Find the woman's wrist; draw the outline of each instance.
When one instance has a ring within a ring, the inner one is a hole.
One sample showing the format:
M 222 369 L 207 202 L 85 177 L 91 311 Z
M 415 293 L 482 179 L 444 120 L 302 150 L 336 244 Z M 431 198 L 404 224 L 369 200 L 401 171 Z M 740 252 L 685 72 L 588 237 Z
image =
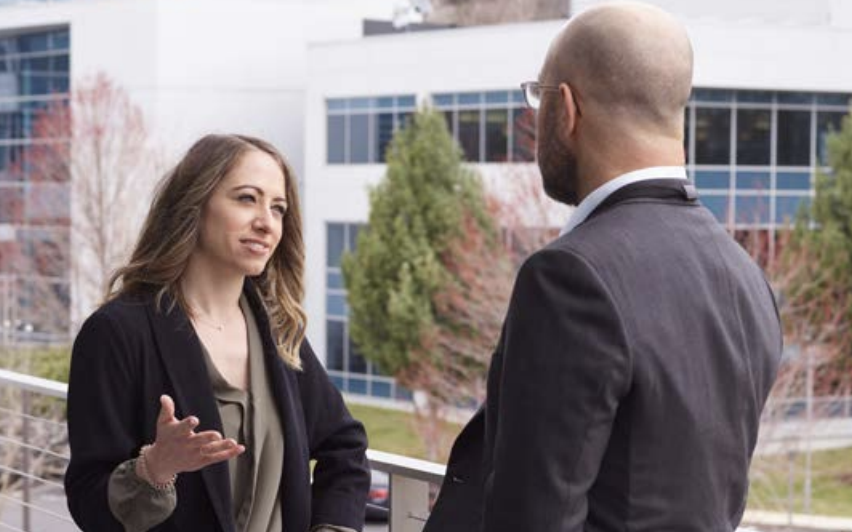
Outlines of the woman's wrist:
M 138 476 L 144 480 L 155 489 L 159 491 L 164 491 L 173 489 L 177 478 L 177 474 L 173 472 L 164 472 L 159 469 L 160 462 L 156 459 L 156 448 L 154 444 L 145 445 L 140 449 L 139 456 L 135 465 L 135 469 Z

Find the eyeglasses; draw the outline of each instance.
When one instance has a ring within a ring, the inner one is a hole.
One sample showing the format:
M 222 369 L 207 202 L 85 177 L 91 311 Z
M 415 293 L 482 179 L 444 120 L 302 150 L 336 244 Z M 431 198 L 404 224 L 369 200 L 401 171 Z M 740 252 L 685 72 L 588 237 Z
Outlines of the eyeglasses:
M 543 85 L 536 81 L 525 82 L 520 84 L 526 105 L 532 109 L 537 110 L 540 106 L 542 92 L 549 90 L 556 91 L 560 90 L 558 85 Z

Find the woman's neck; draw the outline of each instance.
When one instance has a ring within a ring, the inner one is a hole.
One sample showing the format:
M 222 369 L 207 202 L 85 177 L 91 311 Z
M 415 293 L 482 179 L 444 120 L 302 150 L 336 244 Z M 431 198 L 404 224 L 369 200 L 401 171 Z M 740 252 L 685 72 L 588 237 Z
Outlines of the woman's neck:
M 198 261 L 191 258 L 181 281 L 181 289 L 185 300 L 193 314 L 200 314 L 210 320 L 225 322 L 239 312 L 239 302 L 245 278 L 241 275 L 225 274 L 203 266 Z

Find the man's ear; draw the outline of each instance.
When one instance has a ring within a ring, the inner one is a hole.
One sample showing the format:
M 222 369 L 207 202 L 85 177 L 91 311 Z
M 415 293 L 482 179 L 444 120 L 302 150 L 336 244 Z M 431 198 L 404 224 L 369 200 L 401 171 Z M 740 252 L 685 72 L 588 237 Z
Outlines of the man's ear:
M 560 97 L 562 101 L 562 110 L 565 127 L 565 131 L 569 136 L 575 133 L 580 112 L 576 102 L 576 94 L 571 86 L 567 83 L 559 83 Z

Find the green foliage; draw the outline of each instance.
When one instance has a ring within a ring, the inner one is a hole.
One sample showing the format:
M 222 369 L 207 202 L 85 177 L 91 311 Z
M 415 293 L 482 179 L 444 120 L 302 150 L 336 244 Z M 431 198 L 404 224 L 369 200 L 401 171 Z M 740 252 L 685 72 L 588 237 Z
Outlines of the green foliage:
M 60 382 L 67 383 L 70 369 L 70 346 L 54 346 L 51 347 L 3 349 L 0 353 L 0 367 L 13 371 Z
M 483 188 L 478 176 L 462 166 L 461 152 L 449 133 L 442 114 L 423 108 L 414 115 L 413 121 L 395 135 L 387 155 L 387 172 L 381 183 L 370 192 L 370 209 L 369 226 L 359 234 L 356 253 L 344 257 L 342 266 L 351 310 L 350 323 L 351 335 L 365 357 L 375 362 L 385 371 L 405 380 L 402 374 L 413 365 L 440 355 L 430 350 L 430 341 L 443 318 L 436 313 L 434 296 L 453 279 L 442 260 L 456 238 L 463 238 L 462 221 L 469 216 L 488 227 Z
M 394 453 L 421 459 L 430 459 L 423 439 L 416 429 L 416 425 L 419 421 L 417 417 L 410 413 L 401 411 L 355 404 L 346 405 L 354 417 L 364 424 L 371 449 Z M 454 423 L 444 421 L 440 423 L 441 439 L 449 444 L 440 450 L 438 456 L 445 461 L 449 453 L 450 447 L 449 443 L 455 440 L 462 427 Z
M 830 134 L 827 141 L 830 173 L 818 172 L 815 189 L 815 197 L 808 216 L 800 216 L 790 242 L 788 254 L 794 254 L 804 249 L 808 252 L 812 264 L 787 290 L 802 302 L 811 303 L 813 307 L 823 309 L 804 317 L 811 323 L 812 331 L 820 328 L 829 330 L 830 337 L 823 340 L 837 345 L 839 356 L 833 365 L 836 370 L 852 369 L 852 336 L 848 333 L 852 327 L 852 270 L 852 118 L 848 114 L 843 121 L 841 129 Z M 833 323 L 827 328 L 831 311 L 842 313 L 841 323 Z

